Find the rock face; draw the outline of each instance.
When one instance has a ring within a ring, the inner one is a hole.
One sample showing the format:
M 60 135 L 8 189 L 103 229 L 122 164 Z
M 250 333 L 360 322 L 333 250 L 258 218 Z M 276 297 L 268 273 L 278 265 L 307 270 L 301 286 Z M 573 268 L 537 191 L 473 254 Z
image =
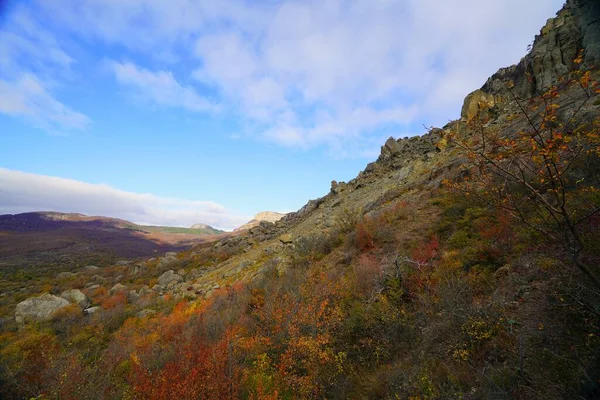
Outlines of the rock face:
M 469 122 L 477 115 L 481 112 L 492 108 L 495 106 L 496 102 L 495 96 L 493 94 L 489 94 L 481 90 L 476 90 L 468 95 L 465 99 L 461 112 L 461 118 Z
M 178 283 L 183 282 L 183 278 L 172 270 L 169 270 L 162 274 L 158 279 L 158 284 L 162 286 L 165 286 L 172 282 L 174 282 Z
M 18 325 L 21 326 L 30 322 L 37 322 L 50 320 L 56 311 L 71 304 L 63 298 L 48 294 L 44 294 L 40 296 L 31 298 L 17 304 L 15 312 L 15 319 Z
M 78 305 L 82 310 L 90 306 L 90 301 L 84 293 L 77 289 L 73 289 L 65 291 L 61 294 L 61 297 L 70 302 Z
M 267 222 L 274 223 L 278 221 L 283 218 L 286 214 L 279 213 L 275 212 L 265 211 L 266 212 L 261 212 L 255 215 L 254 218 L 247 223 L 241 226 L 234 230 L 235 231 L 249 230 L 254 227 L 259 226 L 262 221 Z
M 536 37 L 529 53 L 516 65 L 501 69 L 489 78 L 481 90 L 489 94 L 505 94 L 509 80 L 514 83 L 514 92 L 521 97 L 527 98 L 544 91 L 550 86 L 558 82 L 559 77 L 573 70 L 575 66 L 574 61 L 580 51 L 584 50 L 584 64 L 590 66 L 600 61 L 600 3 L 596 0 L 568 0 L 563 9 L 558 12 L 556 17 L 549 19 Z

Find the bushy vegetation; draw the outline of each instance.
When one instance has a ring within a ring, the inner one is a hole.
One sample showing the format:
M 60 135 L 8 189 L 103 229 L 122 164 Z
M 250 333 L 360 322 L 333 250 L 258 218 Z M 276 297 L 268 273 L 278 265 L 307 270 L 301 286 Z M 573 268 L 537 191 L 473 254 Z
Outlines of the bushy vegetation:
M 398 189 L 367 211 L 343 210 L 331 230 L 298 238 L 293 245 L 263 257 L 260 272 L 253 278 L 218 287 L 208 299 L 175 301 L 169 294 L 147 300 L 155 312 L 141 315 L 123 292 L 110 293 L 99 287 L 90 297 L 103 310 L 84 317 L 77 308 L 64 309 L 52 322 L 5 330 L 0 337 L 0 389 L 4 398 L 77 399 L 119 398 L 150 399 L 310 399 L 333 398 L 434 399 L 554 399 L 593 398 L 600 394 L 600 294 L 584 270 L 573 267 L 572 241 L 565 247 L 531 223 L 547 223 L 536 204 L 520 208 L 522 216 L 490 200 L 488 189 L 500 184 L 506 196 L 534 202 L 518 185 L 504 185 L 478 164 L 468 164 L 470 181 L 451 180 L 444 187 L 414 196 Z M 581 244 L 578 258 L 596 275 L 600 259 L 598 214 L 590 214 L 575 227 Z M 179 258 L 176 268 L 211 268 L 243 253 L 245 248 L 216 248 L 212 244 L 200 246 L 187 259 Z M 598 207 L 593 187 L 583 183 L 595 178 L 575 161 L 568 174 L 585 180 L 562 186 L 569 201 L 586 198 L 584 206 Z M 578 138 L 598 147 L 597 125 Z M 597 150 L 586 153 L 587 166 L 599 162 Z M 512 156 L 524 156 L 524 147 L 511 147 Z M 138 283 L 154 284 L 149 278 L 138 277 Z M 470 184 L 484 177 L 485 187 Z M 474 142 L 464 142 L 467 152 Z

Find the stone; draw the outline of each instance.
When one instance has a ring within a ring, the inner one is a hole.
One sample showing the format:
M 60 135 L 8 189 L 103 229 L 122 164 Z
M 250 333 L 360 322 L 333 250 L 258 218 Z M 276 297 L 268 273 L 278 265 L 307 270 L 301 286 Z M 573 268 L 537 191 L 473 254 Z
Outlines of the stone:
M 166 268 L 174 264 L 178 261 L 176 257 L 172 256 L 167 256 L 163 258 L 162 258 L 157 265 L 158 270 L 159 269 Z
M 57 274 L 57 278 L 59 279 L 70 278 L 76 276 L 76 274 L 69 272 L 61 272 Z
M 165 286 L 172 282 L 176 282 L 178 283 L 183 281 L 183 279 L 180 275 L 176 274 L 173 270 L 169 270 L 162 274 L 158 279 L 158 284 L 161 286 Z
M 186 282 L 192 281 L 196 279 L 201 275 L 198 269 L 194 268 L 195 269 L 190 270 L 186 276 L 185 279 Z
M 130 265 L 128 269 L 128 275 L 133 276 L 144 273 L 147 271 L 147 265 L 144 263 L 137 263 L 139 264 Z
M 107 279 L 99 275 L 95 275 L 90 279 L 94 282 L 99 283 L 105 283 Z
M 124 278 L 123 275 L 118 275 L 115 279 L 114 281 L 117 283 L 121 282 Z
M 165 257 L 175 257 L 177 256 L 177 252 L 166 252 L 165 255 Z
M 140 294 L 139 294 L 134 290 L 133 290 L 128 293 L 127 298 L 129 303 L 134 303 L 140 298 Z
M 89 265 L 82 268 L 82 272 L 91 274 L 94 273 L 98 272 L 100 268 L 96 266 L 92 265 Z
M 30 298 L 17 304 L 15 311 L 15 317 L 16 323 L 20 326 L 30 322 L 40 322 L 50 320 L 55 312 L 70 305 L 69 301 L 65 300 L 64 298 L 48 294 L 43 294 L 41 296 Z
M 111 295 L 111 296 L 120 292 L 124 292 L 127 291 L 127 286 L 117 283 L 109 290 L 109 295 Z
M 388 159 L 393 157 L 398 154 L 402 151 L 402 147 L 400 145 L 397 140 L 396 140 L 392 137 L 390 137 L 381 148 L 381 157 L 384 159 Z
M 115 265 L 118 266 L 126 266 L 132 263 L 131 262 L 131 261 L 117 261 Z
M 282 244 L 289 244 L 293 243 L 293 238 L 291 234 L 287 233 L 280 236 L 279 239 Z
M 84 293 L 77 289 L 73 289 L 65 291 L 61 294 L 61 297 L 72 303 L 77 304 L 82 310 L 87 308 L 90 304 L 90 300 L 88 298 Z
M 472 119 L 483 111 L 488 110 L 496 105 L 495 98 L 493 94 L 489 94 L 479 89 L 467 95 L 464 101 L 461 112 L 461 118 L 469 123 Z
M 177 273 L 178 275 L 183 276 L 185 275 L 185 270 L 183 269 L 179 269 Z

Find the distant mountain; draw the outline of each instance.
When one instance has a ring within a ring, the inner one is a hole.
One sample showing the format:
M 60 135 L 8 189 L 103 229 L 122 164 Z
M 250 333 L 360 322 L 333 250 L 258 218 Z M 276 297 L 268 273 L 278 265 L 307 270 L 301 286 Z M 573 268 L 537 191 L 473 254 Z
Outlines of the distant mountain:
M 0 270 L 6 267 L 45 267 L 49 268 L 60 265 L 64 271 L 72 265 L 76 267 L 86 263 L 102 265 L 108 264 L 122 258 L 130 258 L 150 256 L 158 252 L 183 250 L 195 244 L 211 240 L 211 237 L 223 232 L 210 227 L 190 228 L 139 225 L 125 220 L 101 216 L 90 216 L 74 213 L 42 212 L 0 215 Z
M 245 224 L 235 229 L 234 231 L 240 231 L 247 230 L 259 225 L 261 221 L 269 222 L 273 223 L 278 221 L 283 218 L 286 214 L 268 211 L 264 211 L 259 213 L 254 216 L 254 218 Z
M 219 234 L 224 232 L 224 231 L 214 228 L 211 226 L 206 224 L 200 223 L 198 223 L 193 225 L 188 229 L 195 230 L 205 231 L 208 234 Z

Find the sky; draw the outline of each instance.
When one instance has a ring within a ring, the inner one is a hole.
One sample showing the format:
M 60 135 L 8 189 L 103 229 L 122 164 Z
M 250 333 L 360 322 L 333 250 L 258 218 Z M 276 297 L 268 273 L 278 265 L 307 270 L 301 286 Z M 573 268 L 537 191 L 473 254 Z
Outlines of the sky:
M 0 1 L 0 214 L 46 210 L 118 217 L 145 224 L 187 226 L 201 222 L 229 231 L 250 219 L 253 214 L 266 210 L 284 212 L 298 210 L 309 200 L 327 194 L 332 180 L 349 181 L 376 158 L 385 139 L 424 134 L 427 126 L 441 126 L 458 117 L 465 95 L 481 86 L 498 68 L 517 63 L 542 26 L 562 5 L 562 0 L 301 0 L 52 0 Z

